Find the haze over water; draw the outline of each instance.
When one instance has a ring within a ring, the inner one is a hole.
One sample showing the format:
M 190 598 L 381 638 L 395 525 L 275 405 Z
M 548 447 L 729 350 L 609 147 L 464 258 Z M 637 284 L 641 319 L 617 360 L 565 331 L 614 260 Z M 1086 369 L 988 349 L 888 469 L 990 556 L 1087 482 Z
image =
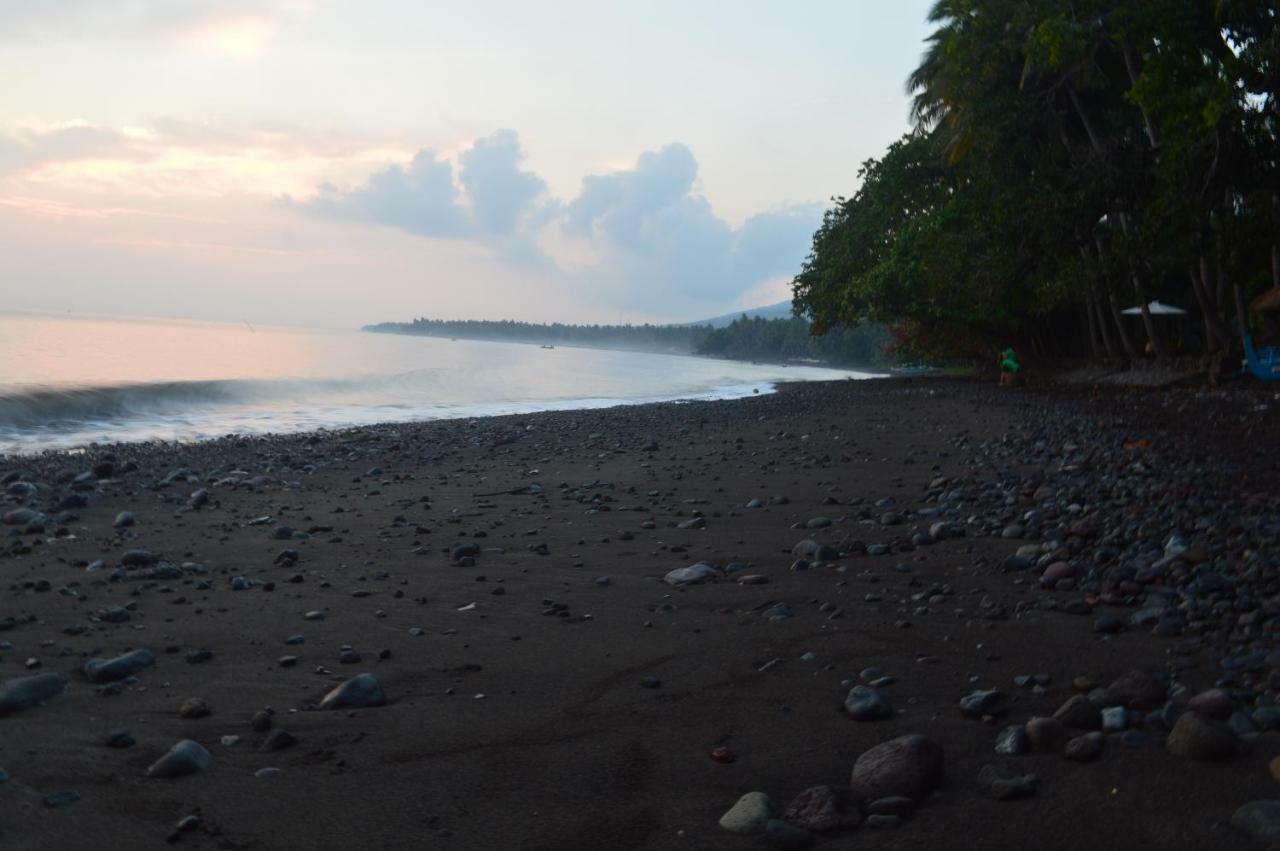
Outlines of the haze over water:
M 156 320 L 0 314 L 0 453 L 23 453 L 101 443 L 156 439 L 188 441 L 233 434 L 285 433 L 383 422 L 440 419 L 669 400 L 733 398 L 771 391 L 775 382 L 872 377 L 868 373 L 803 366 L 779 366 L 685 356 L 563 347 L 548 350 L 529 345 L 336 331 Z

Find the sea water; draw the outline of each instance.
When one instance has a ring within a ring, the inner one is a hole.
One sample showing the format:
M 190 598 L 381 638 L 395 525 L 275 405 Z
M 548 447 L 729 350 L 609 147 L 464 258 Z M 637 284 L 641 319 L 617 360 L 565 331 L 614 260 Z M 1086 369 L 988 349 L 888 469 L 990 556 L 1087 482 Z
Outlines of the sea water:
M 773 365 L 668 354 L 456 340 L 344 331 L 157 320 L 0 313 L 0 452 L 19 454 L 98 443 L 148 440 L 191 441 L 230 434 L 285 433 L 386 422 L 453 418 L 666 401 L 733 398 L 771 392 L 777 382 L 873 377 L 871 373 L 806 366 Z

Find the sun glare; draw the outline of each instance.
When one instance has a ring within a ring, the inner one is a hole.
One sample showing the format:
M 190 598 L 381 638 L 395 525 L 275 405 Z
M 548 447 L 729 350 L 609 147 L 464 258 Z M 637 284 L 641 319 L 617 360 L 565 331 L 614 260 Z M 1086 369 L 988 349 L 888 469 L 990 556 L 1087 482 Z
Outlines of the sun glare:
M 210 22 L 189 33 L 188 39 L 200 48 L 226 54 L 241 59 L 254 59 L 264 53 L 275 35 L 276 27 L 271 20 L 255 17 L 244 17 Z

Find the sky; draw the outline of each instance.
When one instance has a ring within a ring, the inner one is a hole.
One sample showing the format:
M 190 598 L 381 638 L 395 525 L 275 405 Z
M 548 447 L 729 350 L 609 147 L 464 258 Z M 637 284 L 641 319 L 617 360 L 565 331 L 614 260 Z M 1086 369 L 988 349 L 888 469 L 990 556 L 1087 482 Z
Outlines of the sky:
M 420 316 L 586 322 L 685 321 L 784 300 L 830 199 L 856 190 L 858 168 L 908 129 L 908 100 L 902 85 L 923 50 L 928 0 L 645 0 L 547 0 L 541 3 L 437 0 L 0 0 L 0 276 L 0 309 L 122 314 L 340 327 Z

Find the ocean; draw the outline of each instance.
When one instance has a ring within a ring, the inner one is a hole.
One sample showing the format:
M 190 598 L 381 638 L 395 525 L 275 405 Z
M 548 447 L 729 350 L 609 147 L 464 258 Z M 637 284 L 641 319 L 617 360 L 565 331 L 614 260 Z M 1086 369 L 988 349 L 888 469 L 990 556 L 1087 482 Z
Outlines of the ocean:
M 771 392 L 777 382 L 873 377 L 871 373 L 806 366 L 784 366 L 666 354 L 445 339 L 343 331 L 160 320 L 0 313 L 0 453 L 23 454 L 102 443 L 156 440 L 187 442 L 233 434 L 290 433 L 377 423 L 470 417 L 561 409 L 580 409 L 659 401 L 725 399 Z

